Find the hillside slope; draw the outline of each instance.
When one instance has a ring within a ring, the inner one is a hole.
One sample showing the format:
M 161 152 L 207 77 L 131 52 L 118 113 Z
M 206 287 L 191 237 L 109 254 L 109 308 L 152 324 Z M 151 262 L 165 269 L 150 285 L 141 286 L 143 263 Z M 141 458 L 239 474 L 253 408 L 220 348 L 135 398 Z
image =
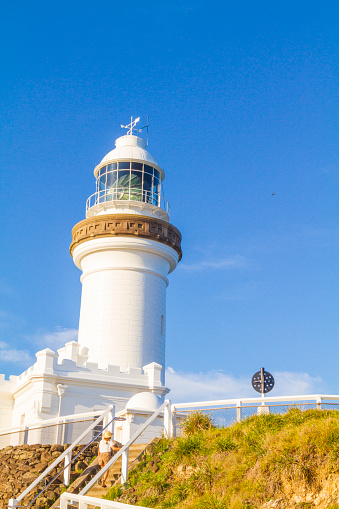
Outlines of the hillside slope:
M 339 509 L 339 411 L 304 410 L 293 409 L 283 415 L 266 415 L 256 416 L 224 429 L 213 428 L 208 418 L 199 414 L 193 414 L 183 427 L 183 436 L 174 440 L 161 439 L 154 447 L 153 454 L 147 456 L 130 475 L 129 484 L 124 491 L 114 486 L 105 498 L 161 509 L 169 508 L 184 509 L 211 509 L 300 508 Z

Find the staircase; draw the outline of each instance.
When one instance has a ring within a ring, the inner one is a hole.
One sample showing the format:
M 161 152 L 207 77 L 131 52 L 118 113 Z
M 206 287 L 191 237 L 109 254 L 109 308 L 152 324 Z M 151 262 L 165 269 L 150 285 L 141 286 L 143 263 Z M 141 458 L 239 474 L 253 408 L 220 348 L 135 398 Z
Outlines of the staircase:
M 87 496 L 99 498 L 106 494 L 116 481 L 120 478 L 121 474 L 121 465 L 122 461 L 120 457 L 115 464 L 110 469 L 108 477 L 106 481 L 106 489 L 97 484 L 90 489 L 86 494 Z M 129 467 L 138 457 L 144 451 L 148 444 L 132 444 L 129 448 Z

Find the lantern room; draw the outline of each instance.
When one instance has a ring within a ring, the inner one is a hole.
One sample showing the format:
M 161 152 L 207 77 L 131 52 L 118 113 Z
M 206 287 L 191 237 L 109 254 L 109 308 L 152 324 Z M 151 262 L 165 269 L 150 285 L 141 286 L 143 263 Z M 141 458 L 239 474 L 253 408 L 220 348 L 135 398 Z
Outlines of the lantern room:
M 87 200 L 86 209 L 86 217 L 110 213 L 134 213 L 157 217 L 169 221 L 169 203 L 163 198 L 162 183 L 165 177 L 164 171 L 158 166 L 156 161 L 150 153 L 146 150 L 145 141 L 141 138 L 132 134 L 128 134 L 117 139 L 115 143 L 116 148 L 107 154 L 95 169 L 94 174 L 96 181 L 96 192 Z

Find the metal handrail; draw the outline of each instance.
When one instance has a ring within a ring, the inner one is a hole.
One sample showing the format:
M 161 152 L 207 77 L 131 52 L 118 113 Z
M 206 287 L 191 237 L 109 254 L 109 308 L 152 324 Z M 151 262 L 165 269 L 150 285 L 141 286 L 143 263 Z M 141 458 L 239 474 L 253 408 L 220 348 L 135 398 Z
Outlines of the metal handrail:
M 88 422 L 94 420 L 89 418 L 89 419 L 76 420 L 70 421 L 60 421 L 53 424 L 48 424 L 43 426 L 31 427 L 25 426 L 24 424 L 22 429 L 16 429 L 12 431 L 9 431 L 4 433 L 0 432 L 0 438 L 5 436 L 10 435 L 17 433 L 21 433 L 29 431 L 42 429 L 49 428 L 66 424 L 79 423 Z M 97 416 L 98 412 L 96 412 Z
M 25 506 L 21 506 L 21 507 L 25 507 L 26 509 L 32 505 L 35 501 L 60 475 L 61 474 L 77 459 L 79 455 L 91 445 L 105 430 L 116 418 L 113 418 L 88 444 L 85 445 L 81 451 L 77 453 L 75 457 L 71 459 L 71 460 L 68 464 L 64 466 L 62 470 L 56 474 L 52 480 L 35 496 L 29 504 Z
M 66 492 L 61 495 L 60 500 L 60 509 L 68 509 L 68 507 L 77 507 L 73 502 L 78 502 L 78 507 L 81 507 L 83 509 L 87 509 L 88 506 L 97 507 L 101 509 L 150 509 L 143 506 L 137 506 L 129 504 L 106 500 L 101 498 L 100 499 L 95 497 L 83 496 L 76 494 L 71 494 Z
M 43 421 L 43 424 L 39 423 L 35 423 L 19 425 L 14 427 L 7 428 L 3 428 L 0 432 L 0 437 L 13 433 L 21 432 L 25 431 L 36 430 L 63 424 L 67 423 L 78 422 L 86 422 L 92 419 L 86 419 L 80 420 L 79 417 L 95 417 L 98 415 L 98 411 L 93 411 L 89 412 L 74 415 L 72 414 Z
M 172 411 L 175 412 L 179 409 L 183 410 L 184 409 L 208 407 L 206 409 L 211 407 L 211 405 L 215 406 L 228 405 L 234 405 L 234 407 L 240 406 L 244 403 L 263 403 L 286 402 L 314 401 L 317 403 L 325 403 L 326 400 L 333 401 L 339 400 L 339 395 L 312 394 L 314 395 L 305 395 L 279 396 L 275 397 L 271 396 L 267 397 L 245 398 L 230 399 L 206 401 L 182 403 L 177 403 L 172 405 Z
M 168 213 L 170 209 L 169 203 L 161 194 L 136 188 L 122 187 L 113 188 L 95 192 L 86 200 L 86 212 L 95 205 L 113 202 L 121 202 L 144 203 L 161 209 Z
M 24 507 L 17 504 L 38 484 L 43 480 L 46 475 L 58 465 L 62 459 L 64 459 L 83 438 L 100 422 L 101 422 L 108 413 L 112 411 L 113 407 L 109 407 L 78 437 L 63 453 L 58 456 L 54 462 L 34 481 L 15 499 L 10 499 L 9 503 L 9 507 Z M 60 474 L 58 472 L 58 477 Z
M 109 461 L 91 480 L 82 490 L 78 495 L 85 495 L 98 480 L 104 475 L 106 471 L 110 469 L 111 467 L 123 454 L 128 452 L 129 448 L 136 440 L 146 429 L 161 413 L 165 408 L 170 406 L 170 401 L 166 400 L 153 414 L 126 443 Z M 124 476 L 122 470 L 122 483 L 127 481 L 127 475 Z M 127 469 L 128 467 L 128 460 L 127 462 Z M 123 464 L 122 469 L 123 471 Z
M 190 409 L 173 410 L 173 413 L 178 413 L 178 412 L 182 413 L 196 411 L 205 411 L 230 410 L 234 410 L 238 407 L 234 406 L 217 406 L 219 407 L 198 408 L 194 408 L 194 410 Z M 279 404 L 274 404 L 270 403 L 269 406 L 271 407 L 290 406 L 294 406 L 297 404 L 305 406 L 310 406 L 316 404 L 313 402 L 314 403 L 310 402 L 309 403 L 305 402 L 300 402 L 298 403 L 294 402 L 283 404 L 283 402 Z M 259 405 L 258 404 L 252 405 L 241 405 L 241 409 L 255 408 Z M 330 404 L 335 406 L 335 405 L 339 406 L 339 403 L 332 403 Z M 322 401 L 322 404 L 326 404 L 326 402 Z

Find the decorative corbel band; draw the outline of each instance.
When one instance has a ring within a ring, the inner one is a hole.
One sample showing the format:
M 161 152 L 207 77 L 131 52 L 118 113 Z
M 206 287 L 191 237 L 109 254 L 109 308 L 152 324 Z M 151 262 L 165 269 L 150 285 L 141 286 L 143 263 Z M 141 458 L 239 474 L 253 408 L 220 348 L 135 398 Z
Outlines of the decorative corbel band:
M 72 242 L 70 248 L 71 256 L 75 247 L 82 243 L 99 237 L 122 236 L 129 236 L 145 238 L 160 242 L 169 246 L 176 250 L 179 256 L 179 262 L 182 258 L 181 241 L 181 235 L 178 229 L 165 221 L 150 217 L 138 215 L 108 214 L 86 219 L 76 224 L 72 230 Z

